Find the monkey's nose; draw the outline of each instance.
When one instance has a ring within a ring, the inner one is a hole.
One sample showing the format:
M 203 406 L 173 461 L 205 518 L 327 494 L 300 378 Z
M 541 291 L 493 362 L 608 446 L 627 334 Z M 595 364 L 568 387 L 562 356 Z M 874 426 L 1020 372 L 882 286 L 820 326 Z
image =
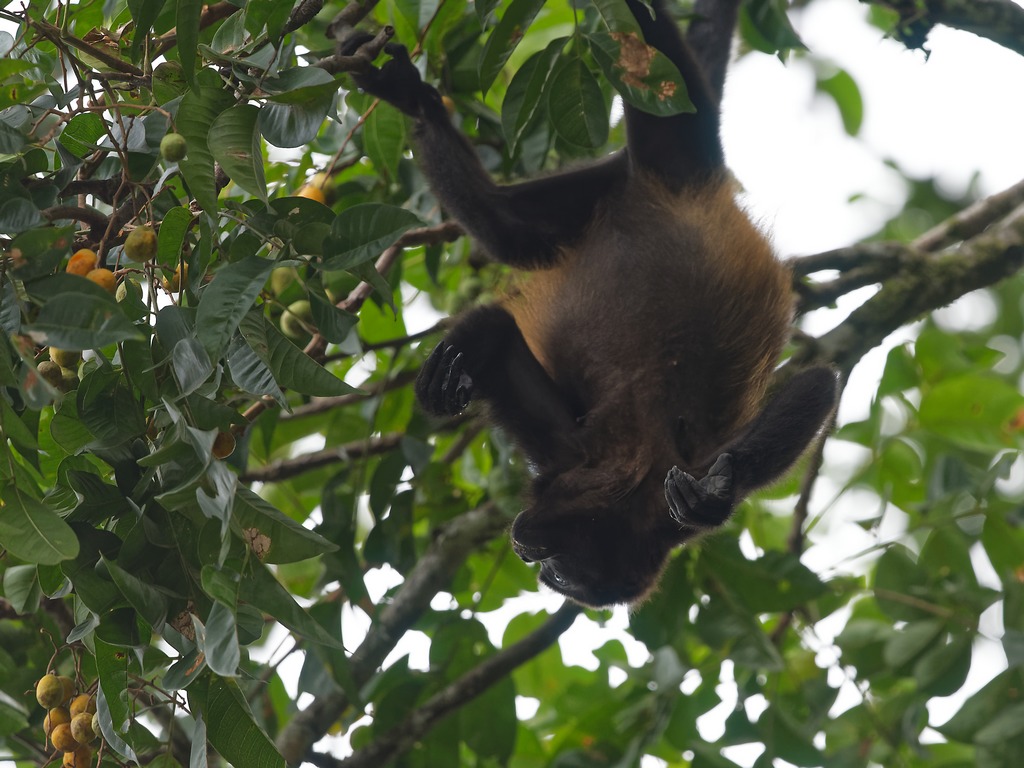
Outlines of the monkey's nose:
M 531 547 L 523 544 L 513 537 L 511 540 L 511 544 L 514 551 L 524 562 L 528 563 L 541 561 L 547 558 L 545 547 Z

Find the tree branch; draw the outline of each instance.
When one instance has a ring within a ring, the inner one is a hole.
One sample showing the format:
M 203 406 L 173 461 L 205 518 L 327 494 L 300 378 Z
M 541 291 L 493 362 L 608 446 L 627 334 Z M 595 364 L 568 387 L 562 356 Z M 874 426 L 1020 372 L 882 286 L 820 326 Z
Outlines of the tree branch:
M 375 674 L 379 666 L 401 638 L 415 623 L 439 590 L 445 589 L 466 558 L 488 541 L 504 531 L 508 524 L 507 516 L 494 505 L 489 504 L 459 516 L 440 528 L 427 550 L 420 558 L 396 593 L 391 603 L 384 607 L 362 643 L 350 658 L 352 676 L 356 685 L 361 687 Z M 293 718 L 280 733 L 276 742 L 278 749 L 289 765 L 298 765 L 305 757 L 313 744 L 323 736 L 349 705 L 347 694 L 340 692 L 320 697 Z
M 971 32 L 981 37 L 987 38 L 1008 49 L 1024 56 L 1024 9 L 1010 0 L 860 0 L 864 2 L 888 8 L 899 14 L 902 27 L 896 32 L 908 47 L 921 48 L 932 26 L 938 24 Z
M 1020 206 L 999 224 L 988 228 L 985 232 L 964 242 L 956 249 L 935 255 L 919 253 L 914 264 L 885 283 L 878 293 L 853 312 L 848 319 L 793 357 L 796 363 L 832 362 L 849 371 L 865 353 L 883 341 L 891 332 L 930 311 L 946 305 L 969 292 L 995 283 L 1017 272 L 1024 264 L 1024 206 Z
M 232 15 L 240 10 L 240 6 L 222 0 L 222 2 L 215 3 L 204 7 L 200 16 L 199 29 L 204 29 Z M 151 57 L 156 58 L 177 45 L 177 32 L 175 28 L 155 40 Z
M 432 697 L 412 712 L 397 726 L 384 736 L 340 762 L 337 768 L 368 768 L 385 765 L 409 749 L 451 712 L 465 705 L 484 692 L 498 681 L 551 646 L 572 624 L 581 611 L 579 607 L 567 601 L 542 626 L 518 642 L 511 645 L 485 660 Z
M 247 483 L 256 482 L 277 482 L 338 462 L 344 462 L 359 458 L 385 453 L 397 447 L 405 433 L 393 433 L 374 438 L 353 441 L 342 445 L 305 454 L 294 458 L 275 461 L 263 467 L 250 469 L 240 476 L 241 481 Z

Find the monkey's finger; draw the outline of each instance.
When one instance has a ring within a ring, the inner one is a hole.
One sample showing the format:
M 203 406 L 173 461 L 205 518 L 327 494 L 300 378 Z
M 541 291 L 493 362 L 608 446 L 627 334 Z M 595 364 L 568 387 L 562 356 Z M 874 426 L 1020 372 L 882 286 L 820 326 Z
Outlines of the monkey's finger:
M 436 373 L 439 368 L 446 348 L 443 341 L 435 347 L 422 366 L 416 380 L 415 393 L 418 400 L 431 412 L 437 412 L 433 407 L 433 400 L 432 391 Z
M 719 498 L 726 498 L 732 493 L 733 483 L 733 472 L 732 455 L 723 452 L 714 463 L 700 484 L 706 490 L 709 495 Z

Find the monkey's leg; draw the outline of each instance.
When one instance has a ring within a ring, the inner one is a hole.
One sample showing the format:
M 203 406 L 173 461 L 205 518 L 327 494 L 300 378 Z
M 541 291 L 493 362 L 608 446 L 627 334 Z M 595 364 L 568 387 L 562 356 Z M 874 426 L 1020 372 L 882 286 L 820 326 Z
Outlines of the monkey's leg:
M 827 368 L 810 368 L 795 375 L 768 404 L 741 437 L 726 447 L 703 479 L 698 480 L 676 468 L 670 470 L 666 482 L 666 496 L 672 517 L 681 524 L 696 528 L 710 528 L 724 523 L 737 503 L 753 491 L 778 479 L 790 468 L 825 424 L 836 404 L 837 390 L 835 373 Z
M 438 415 L 454 415 L 461 412 L 473 398 L 485 400 L 493 417 L 513 438 L 534 461 L 541 465 L 551 456 L 564 456 L 578 425 L 562 393 L 531 352 L 512 316 L 499 306 L 486 306 L 477 309 L 462 317 L 459 322 L 436 347 L 420 371 L 415 388 L 418 399 L 426 410 Z
M 438 90 L 422 81 L 404 46 L 390 43 L 384 50 L 393 58 L 378 69 L 353 76 L 359 87 L 385 100 L 415 119 L 414 137 L 416 158 L 442 206 L 486 249 L 494 259 L 522 268 L 549 266 L 559 254 L 559 249 L 579 238 L 593 215 L 595 205 L 626 179 L 627 161 L 621 153 L 582 169 L 516 185 L 498 186 L 491 180 L 468 141 L 453 127 Z M 346 47 L 352 51 L 364 37 L 357 37 Z
M 708 80 L 690 49 L 684 41 L 677 24 L 668 11 L 664 0 L 654 0 L 650 9 L 639 0 L 627 0 L 627 4 L 637 20 L 646 43 L 656 48 L 674 63 L 682 75 L 690 99 L 696 111 L 667 117 L 651 115 L 627 104 L 625 110 L 630 158 L 634 165 L 659 177 L 672 188 L 681 188 L 688 185 L 700 185 L 713 179 L 724 170 L 724 159 L 719 136 L 718 91 Z M 702 44 L 723 42 L 727 47 L 731 38 L 719 28 L 734 20 L 739 0 L 721 0 L 715 13 L 722 13 L 723 19 L 711 24 L 700 22 L 694 31 L 696 40 Z M 722 59 L 709 57 L 709 63 L 717 69 L 712 74 L 717 80 L 727 55 Z M 703 31 L 700 24 L 707 24 Z

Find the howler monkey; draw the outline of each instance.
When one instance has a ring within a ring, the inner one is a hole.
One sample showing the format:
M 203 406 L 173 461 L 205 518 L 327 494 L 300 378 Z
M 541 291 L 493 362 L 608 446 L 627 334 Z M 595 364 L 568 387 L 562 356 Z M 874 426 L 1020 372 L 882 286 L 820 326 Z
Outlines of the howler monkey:
M 636 18 L 646 43 L 664 53 L 679 69 L 696 111 L 663 118 L 624 105 L 628 148 L 581 169 L 504 187 L 492 183 L 468 142 L 454 128 L 437 89 L 423 82 L 403 46 L 388 44 L 389 62 L 354 77 L 360 88 L 393 104 L 415 120 L 415 156 L 441 204 L 494 259 L 531 273 L 521 289 L 498 304 L 478 308 L 462 316 L 428 358 L 416 383 L 417 397 L 429 413 L 453 416 L 474 400 L 485 401 L 491 418 L 511 435 L 535 466 L 530 503 L 511 526 L 512 547 L 523 560 L 540 562 L 540 581 L 584 605 L 599 606 L 640 600 L 655 586 L 670 551 L 689 538 L 724 524 L 740 499 L 784 474 L 818 432 L 836 403 L 835 375 L 822 367 L 795 374 L 765 406 L 761 404 L 794 315 L 789 276 L 762 234 L 736 205 L 719 138 L 718 95 L 722 73 L 708 81 L 661 0 L 649 8 L 637 0 L 623 0 Z M 728 46 L 738 0 L 718 0 L 730 21 L 719 47 Z M 725 65 L 727 50 L 711 57 Z

